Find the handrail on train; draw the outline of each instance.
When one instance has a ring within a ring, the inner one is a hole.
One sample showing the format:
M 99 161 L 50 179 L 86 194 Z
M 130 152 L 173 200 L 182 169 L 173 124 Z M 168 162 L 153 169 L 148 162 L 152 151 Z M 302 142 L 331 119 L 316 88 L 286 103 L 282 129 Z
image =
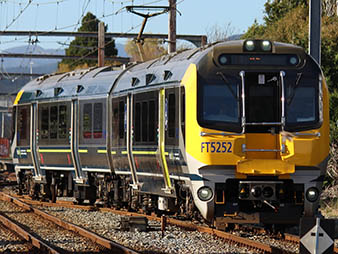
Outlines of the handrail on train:
M 242 92 L 241 96 L 242 100 L 242 116 L 241 120 L 242 128 L 242 134 L 246 133 L 245 132 L 246 121 L 245 106 L 245 81 L 244 79 L 245 75 L 245 71 L 242 71 L 238 74 L 240 74 L 242 83 Z

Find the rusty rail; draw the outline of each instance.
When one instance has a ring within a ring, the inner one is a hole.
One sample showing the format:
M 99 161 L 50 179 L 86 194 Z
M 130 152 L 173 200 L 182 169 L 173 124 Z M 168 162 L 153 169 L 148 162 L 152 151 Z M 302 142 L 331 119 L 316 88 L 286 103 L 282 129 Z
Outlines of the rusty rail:
M 0 219 L 1 223 L 14 232 L 20 236 L 28 242 L 30 242 L 33 246 L 37 248 L 42 252 L 44 253 L 59 254 L 60 252 L 55 249 L 51 246 L 45 243 L 28 232 L 21 227 L 16 223 L 10 219 L 0 214 Z
M 251 249 L 257 250 L 258 252 L 267 253 L 275 253 L 273 254 L 283 253 L 283 251 L 275 247 L 248 239 L 238 236 L 222 231 L 218 230 L 208 227 L 192 224 L 191 222 L 187 222 L 171 218 L 166 218 L 166 223 L 173 225 L 193 231 L 197 231 L 206 233 L 217 236 L 231 243 L 236 243 L 242 246 L 245 246 Z M 132 212 L 128 212 L 119 210 L 115 210 L 110 208 L 100 208 L 101 211 L 108 211 L 113 212 L 120 215 L 129 216 L 140 216 L 140 214 Z M 159 217 L 147 215 L 141 215 L 146 217 L 150 220 L 153 220 L 161 222 L 162 219 Z
M 267 244 L 261 243 L 241 237 L 222 231 L 207 227 L 205 227 L 182 221 L 171 218 L 166 218 L 166 223 L 169 224 L 184 228 L 188 230 L 196 230 L 200 232 L 203 232 L 217 236 L 231 242 L 265 253 L 285 253 L 285 251 L 269 245 Z M 123 211 L 124 210 L 117 210 L 110 208 L 95 208 L 91 206 L 79 205 L 70 204 L 70 202 L 66 201 L 58 201 L 54 203 L 43 202 L 31 200 L 25 200 L 27 203 L 45 206 L 63 207 L 74 208 L 78 208 L 86 210 L 98 210 L 108 212 L 112 212 L 124 216 L 140 216 L 139 213 Z M 299 243 L 299 236 L 294 235 L 290 234 L 285 234 L 285 240 L 290 241 L 295 243 Z M 150 220 L 161 222 L 161 218 L 154 216 L 141 214 L 146 217 Z M 334 253 L 338 254 L 338 248 L 334 246 Z M 17 198 L 21 199 L 18 195 Z
M 72 231 L 78 234 L 91 240 L 101 246 L 110 250 L 114 253 L 133 254 L 138 254 L 138 252 L 121 245 L 117 243 L 100 236 L 93 232 L 91 232 L 70 222 L 67 222 L 61 219 L 46 213 L 20 200 L 2 192 L 0 192 L 0 199 L 6 201 L 13 203 L 17 205 L 26 210 L 33 212 L 38 215 L 60 226 L 67 230 Z

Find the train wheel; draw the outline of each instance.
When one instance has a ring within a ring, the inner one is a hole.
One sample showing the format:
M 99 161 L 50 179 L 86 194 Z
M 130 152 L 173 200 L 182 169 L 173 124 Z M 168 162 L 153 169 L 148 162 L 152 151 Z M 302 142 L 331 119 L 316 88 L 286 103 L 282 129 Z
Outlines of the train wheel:
M 90 200 L 89 198 L 89 203 L 90 205 L 94 205 L 96 201 L 96 198 L 91 198 Z
M 76 198 L 76 201 L 77 205 L 82 205 L 84 203 L 84 199 L 80 198 Z

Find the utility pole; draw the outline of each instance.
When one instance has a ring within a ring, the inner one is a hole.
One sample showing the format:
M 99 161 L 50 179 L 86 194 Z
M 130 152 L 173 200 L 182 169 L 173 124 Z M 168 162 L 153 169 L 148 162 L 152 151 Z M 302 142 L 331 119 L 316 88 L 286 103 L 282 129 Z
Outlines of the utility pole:
M 100 22 L 99 24 L 98 31 L 98 67 L 103 67 L 104 65 L 105 47 L 105 29 L 104 22 Z
M 168 52 L 169 54 L 175 52 L 176 52 L 176 0 L 169 0 L 169 18 L 168 35 L 168 39 L 169 43 L 168 48 Z
M 321 0 L 310 0 L 309 17 L 309 52 L 312 57 L 316 60 L 319 65 L 321 64 Z

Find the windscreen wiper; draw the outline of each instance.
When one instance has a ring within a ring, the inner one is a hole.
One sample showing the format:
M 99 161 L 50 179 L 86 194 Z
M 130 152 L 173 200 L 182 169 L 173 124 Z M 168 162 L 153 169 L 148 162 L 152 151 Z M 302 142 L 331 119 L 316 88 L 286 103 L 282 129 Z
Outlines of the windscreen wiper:
M 220 75 L 222 79 L 227 86 L 233 96 L 237 101 L 238 99 L 238 98 L 236 94 L 232 88 L 229 81 L 228 80 L 222 72 L 217 72 L 216 75 Z
M 303 75 L 303 73 L 297 73 L 296 82 L 295 80 L 295 85 L 292 87 L 291 94 L 287 99 L 287 105 L 289 106 L 293 100 L 293 99 L 295 95 L 295 91 L 298 86 Z

